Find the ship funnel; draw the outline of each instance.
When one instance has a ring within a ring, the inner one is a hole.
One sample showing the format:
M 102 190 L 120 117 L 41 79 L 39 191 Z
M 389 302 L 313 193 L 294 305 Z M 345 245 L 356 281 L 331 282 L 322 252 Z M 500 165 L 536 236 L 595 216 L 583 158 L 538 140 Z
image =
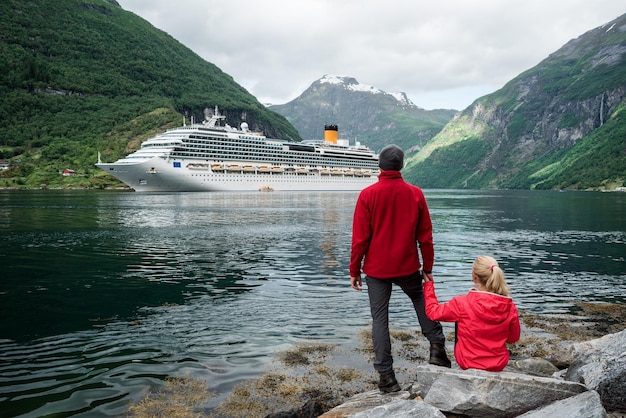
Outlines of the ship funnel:
M 325 125 L 324 137 L 324 141 L 330 143 L 337 144 L 338 140 L 338 126 L 336 125 Z

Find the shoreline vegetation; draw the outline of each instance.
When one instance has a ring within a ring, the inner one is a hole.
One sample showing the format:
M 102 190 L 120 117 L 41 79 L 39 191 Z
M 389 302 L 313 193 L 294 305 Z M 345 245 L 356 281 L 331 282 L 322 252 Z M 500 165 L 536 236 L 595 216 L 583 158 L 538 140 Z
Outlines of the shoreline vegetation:
M 157 417 L 193 418 L 294 417 L 314 417 L 326 412 L 356 394 L 376 389 L 377 378 L 372 368 L 371 332 L 368 327 L 358 334 L 359 347 L 342 347 L 321 343 L 300 344 L 288 350 L 277 353 L 274 360 L 275 366 L 256 379 L 250 380 L 235 386 L 232 392 L 216 405 L 212 405 L 215 401 L 215 394 L 210 392 L 205 381 L 186 378 L 168 378 L 162 387 L 129 408 L 127 416 L 135 418 Z M 508 345 L 513 359 L 536 357 L 548 360 L 561 370 L 569 366 L 560 362 L 557 354 L 564 345 L 591 340 L 623 330 L 626 316 L 626 305 L 610 303 L 592 303 L 582 302 L 576 304 L 573 314 L 536 314 L 520 310 L 520 319 L 522 323 L 522 337 L 517 343 Z M 415 366 L 427 363 L 428 342 L 418 329 L 391 330 L 396 372 L 399 381 L 406 385 L 415 378 Z M 452 359 L 453 333 L 448 331 L 446 347 Z M 607 411 L 609 417 L 622 417 L 626 411 Z

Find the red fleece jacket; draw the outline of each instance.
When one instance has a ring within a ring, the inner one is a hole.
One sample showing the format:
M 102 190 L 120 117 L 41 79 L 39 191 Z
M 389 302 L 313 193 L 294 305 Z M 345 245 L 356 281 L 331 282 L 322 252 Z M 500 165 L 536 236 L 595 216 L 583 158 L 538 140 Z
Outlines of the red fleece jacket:
M 404 181 L 399 171 L 387 170 L 380 173 L 378 182 L 362 190 L 357 200 L 354 213 L 352 235 L 351 256 L 349 269 L 351 277 L 358 277 L 362 270 L 365 274 L 375 278 L 383 279 L 407 276 L 416 273 L 421 267 L 418 252 L 418 243 L 425 271 L 431 271 L 434 263 L 434 253 L 431 218 L 425 197 L 421 189 Z
M 427 316 L 433 321 L 456 322 L 456 342 L 454 350 L 456 361 L 462 369 L 474 368 L 490 371 L 502 371 L 509 361 L 509 353 L 505 343 L 512 343 L 518 341 L 520 337 L 520 324 L 517 310 L 512 298 L 492 293 L 479 291 L 472 289 L 468 294 L 457 296 L 446 303 L 439 304 L 434 289 L 434 285 L 432 281 L 424 283 L 424 292 Z

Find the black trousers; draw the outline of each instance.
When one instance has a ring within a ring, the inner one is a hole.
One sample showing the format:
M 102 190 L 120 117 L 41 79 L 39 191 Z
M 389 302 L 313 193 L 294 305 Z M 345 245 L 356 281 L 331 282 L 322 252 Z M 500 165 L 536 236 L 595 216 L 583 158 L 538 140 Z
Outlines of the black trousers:
M 411 300 L 413 304 L 422 332 L 431 344 L 436 343 L 445 344 L 445 337 L 440 323 L 429 319 L 425 311 L 421 271 L 414 274 L 409 276 L 389 279 L 377 279 L 369 276 L 365 277 L 367 285 L 372 319 L 372 336 L 375 355 L 374 368 L 380 373 L 388 373 L 393 371 L 393 358 L 391 352 L 391 344 L 389 332 L 389 305 L 393 284 L 398 285 Z

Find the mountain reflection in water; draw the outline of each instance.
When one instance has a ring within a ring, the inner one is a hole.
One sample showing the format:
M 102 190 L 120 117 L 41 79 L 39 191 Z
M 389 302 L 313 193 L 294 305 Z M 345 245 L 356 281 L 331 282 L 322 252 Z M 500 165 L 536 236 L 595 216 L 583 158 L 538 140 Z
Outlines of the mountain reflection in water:
M 151 194 L 105 191 L 0 191 L 0 252 L 2 271 L 0 298 L 0 416 L 68 416 L 85 412 L 92 416 L 118 416 L 167 376 L 189 376 L 206 380 L 212 392 L 227 393 L 238 382 L 262 374 L 276 352 L 307 340 L 352 345 L 355 334 L 370 325 L 367 294 L 350 290 L 347 269 L 349 256 L 352 213 L 357 193 L 217 193 Z M 471 263 L 478 254 L 491 254 L 500 261 L 518 307 L 541 313 L 569 313 L 578 301 L 626 303 L 624 193 L 426 190 L 435 229 L 435 279 L 441 301 L 469 290 Z M 391 319 L 396 327 L 418 328 L 409 300 L 395 291 Z

